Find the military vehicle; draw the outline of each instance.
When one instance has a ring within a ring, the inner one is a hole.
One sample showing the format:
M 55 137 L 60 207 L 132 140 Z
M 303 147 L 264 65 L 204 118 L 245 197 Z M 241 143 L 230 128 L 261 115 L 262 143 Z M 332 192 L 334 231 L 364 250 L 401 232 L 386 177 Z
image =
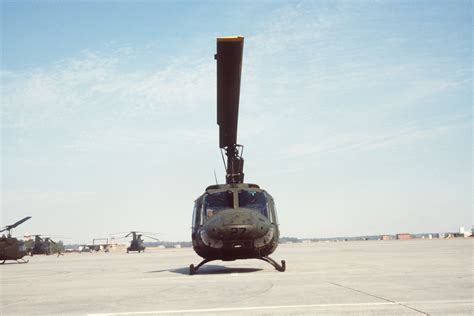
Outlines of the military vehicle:
M 37 235 L 31 235 L 35 237 L 34 244 L 33 248 L 31 249 L 30 254 L 32 256 L 41 254 L 48 255 L 52 254 L 53 252 L 52 245 L 56 244 L 57 243 L 50 238 L 52 237 L 47 237 L 40 234 L 35 234 Z
M 98 252 L 101 250 L 103 250 L 105 252 L 109 252 L 111 245 L 109 242 L 108 238 L 94 238 L 92 244 L 88 244 L 84 246 L 90 250 L 91 253 L 93 251 Z M 105 243 L 101 243 L 96 241 L 105 241 Z
M 4 228 L 0 230 L 0 233 L 7 231 L 7 235 L 3 234 L 0 238 L 0 261 L 4 264 L 6 260 L 14 260 L 20 263 L 26 263 L 29 261 L 22 258 L 27 254 L 27 252 L 24 241 L 19 240 L 11 235 L 12 228 L 15 228 L 32 217 L 28 216 L 13 224 L 5 226 Z
M 219 127 L 219 145 L 223 159 L 226 154 L 227 160 L 224 164 L 226 171 L 226 184 L 220 184 L 208 186 L 203 194 L 195 200 L 192 222 L 192 239 L 194 251 L 204 259 L 196 266 L 190 265 L 189 272 L 192 276 L 205 263 L 216 260 L 231 261 L 238 259 L 260 259 L 269 263 L 282 273 L 286 268 L 286 262 L 281 260 L 281 265 L 268 256 L 277 248 L 279 237 L 279 229 L 274 201 L 271 195 L 256 184 L 244 183 L 243 165 L 244 161 L 242 157 L 243 147 L 237 143 L 237 130 L 240 87 L 244 37 L 223 37 L 217 39 L 217 53 L 214 57 L 217 61 L 217 123 Z
M 159 239 L 153 237 L 148 235 L 142 235 L 147 232 L 132 231 L 123 237 L 125 237 L 125 238 L 130 236 L 131 235 L 132 235 L 132 239 L 128 248 L 127 246 L 127 252 L 128 254 L 131 250 L 132 251 L 144 252 L 146 247 L 144 246 L 143 239 L 140 237 L 144 236 L 148 238 L 155 239 L 153 240 L 159 241 Z M 149 234 L 154 234 L 152 233 L 146 233 Z

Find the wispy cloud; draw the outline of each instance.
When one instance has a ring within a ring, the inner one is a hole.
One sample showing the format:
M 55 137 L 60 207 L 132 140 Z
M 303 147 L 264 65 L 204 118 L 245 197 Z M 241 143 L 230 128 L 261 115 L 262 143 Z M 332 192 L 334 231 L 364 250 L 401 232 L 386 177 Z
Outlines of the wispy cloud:
M 107 116 L 117 117 L 141 115 L 145 116 L 152 112 L 168 107 L 179 107 L 192 108 L 211 100 L 211 85 L 212 62 L 196 63 L 191 59 L 185 58 L 162 69 L 139 71 L 128 71 L 123 69 L 129 61 L 131 53 L 125 54 L 120 51 L 104 56 L 88 51 L 77 57 L 61 61 L 47 68 L 37 69 L 16 73 L 8 72 L 2 74 L 4 111 L 4 124 L 9 127 L 20 128 L 48 128 L 66 119 L 77 118 L 77 115 L 83 115 L 106 112 Z
M 445 124 L 444 123 L 433 126 L 423 127 L 416 124 L 404 126 L 397 126 L 390 128 L 380 130 L 368 134 L 364 132 L 344 134 L 329 134 L 316 139 L 310 143 L 298 143 L 293 145 L 281 152 L 282 157 L 294 159 L 294 158 L 304 156 L 311 156 L 316 157 L 337 152 L 348 152 L 374 150 L 390 146 L 409 145 L 415 143 L 428 141 L 444 135 L 448 135 L 452 131 L 470 127 L 470 117 L 453 117 L 449 123 Z
M 339 3 L 334 10 L 317 11 L 312 3 L 304 3 L 288 4 L 278 9 L 246 39 L 242 95 L 241 135 L 245 138 L 276 128 L 290 135 L 294 132 L 284 126 L 306 126 L 306 132 L 332 135 L 336 132 L 339 145 L 355 132 L 339 126 L 325 126 L 326 122 L 319 123 L 319 130 L 312 128 L 312 121 L 340 112 L 353 113 L 355 119 L 360 119 L 361 114 L 375 118 L 391 115 L 417 106 L 422 101 L 467 83 L 469 73 L 431 78 L 429 70 L 438 61 L 432 58 L 423 60 L 387 60 L 381 65 L 378 59 L 388 53 L 375 47 L 385 47 L 379 43 L 363 49 L 354 40 L 354 34 L 347 31 L 357 20 L 353 5 Z M 211 58 L 204 59 L 199 55 L 179 54 L 156 69 L 136 68 L 132 66 L 140 48 L 120 47 L 106 54 L 87 50 L 78 56 L 62 60 L 48 67 L 20 72 L 2 71 L 3 95 L 3 127 L 20 130 L 49 129 L 59 128 L 70 131 L 74 138 L 63 147 L 75 150 L 85 150 L 89 147 L 121 147 L 146 145 L 175 137 L 197 141 L 211 140 L 214 129 L 201 127 L 192 118 L 202 109 L 211 114 L 215 100 L 215 65 Z M 401 34 L 392 34 L 383 39 L 393 50 L 405 42 Z M 160 126 L 143 128 L 133 122 L 147 122 L 159 118 Z M 405 134 L 405 124 L 399 124 L 400 131 L 389 131 L 390 138 Z M 371 59 L 363 58 L 364 51 L 372 54 Z M 173 121 L 187 127 L 175 128 Z M 371 130 L 362 128 L 363 133 L 370 134 Z
M 193 127 L 193 114 L 203 106 L 215 103 L 214 96 L 214 78 L 213 61 L 197 61 L 191 56 L 176 58 L 165 66 L 157 69 L 129 70 L 135 56 L 134 51 L 121 48 L 104 56 L 97 52 L 85 51 L 78 56 L 60 61 L 48 67 L 17 72 L 7 71 L 2 72 L 2 128 L 12 131 L 6 135 L 22 135 L 18 142 L 28 137 L 34 137 L 35 131 L 59 131 L 70 138 L 64 144 L 64 140 L 57 144 L 67 150 L 78 151 L 88 151 L 99 148 L 112 150 L 137 148 L 181 138 L 183 141 L 200 142 L 209 140 L 209 133 L 196 122 Z M 185 123 L 178 129 L 175 124 L 176 120 Z M 147 129 L 141 126 L 148 123 Z

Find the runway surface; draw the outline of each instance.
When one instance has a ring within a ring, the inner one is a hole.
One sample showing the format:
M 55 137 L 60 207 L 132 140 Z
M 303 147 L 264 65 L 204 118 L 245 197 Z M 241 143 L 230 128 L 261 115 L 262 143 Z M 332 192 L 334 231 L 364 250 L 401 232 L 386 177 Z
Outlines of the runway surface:
M 473 239 L 452 239 L 448 240 L 364 241 L 280 245 L 272 257 L 277 260 L 286 259 L 288 271 L 281 273 L 261 260 L 245 260 L 229 262 L 216 261 L 204 266 L 196 275 L 188 276 L 189 263 L 197 264 L 201 259 L 190 249 L 173 249 L 151 250 L 144 253 L 100 253 L 66 254 L 62 256 L 33 256 L 28 264 L 6 264 L 0 267 L 0 315 L 49 315 L 53 314 L 72 315 L 307 315 L 380 315 L 473 315 L 473 272 L 472 259 Z

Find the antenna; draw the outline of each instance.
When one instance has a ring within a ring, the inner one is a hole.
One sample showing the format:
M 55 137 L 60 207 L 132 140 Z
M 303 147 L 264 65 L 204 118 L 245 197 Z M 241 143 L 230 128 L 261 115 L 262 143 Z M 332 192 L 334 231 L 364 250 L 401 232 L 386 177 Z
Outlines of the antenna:
M 216 183 L 217 186 L 218 184 L 218 182 L 215 169 L 214 170 L 214 175 Z

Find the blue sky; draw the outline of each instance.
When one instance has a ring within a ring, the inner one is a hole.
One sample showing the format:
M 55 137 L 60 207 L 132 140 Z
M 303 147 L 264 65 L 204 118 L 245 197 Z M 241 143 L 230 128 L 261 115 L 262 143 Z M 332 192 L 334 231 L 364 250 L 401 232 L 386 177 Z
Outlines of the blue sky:
M 282 1 L 232 2 L 202 1 L 36 2 L 2 1 L 1 8 L 2 198 L 2 223 L 7 224 L 29 214 L 34 217 L 18 230 L 69 236 L 75 241 L 85 241 L 115 232 L 136 229 L 160 232 L 165 240 L 189 240 L 192 202 L 214 179 L 213 170 L 223 182 L 224 172 L 218 147 L 215 105 L 215 37 L 242 34 L 245 38 L 238 140 L 244 147 L 246 181 L 260 184 L 275 197 L 283 236 L 311 237 L 457 230 L 460 225 L 469 228 L 472 222 L 472 9 L 471 1 Z

